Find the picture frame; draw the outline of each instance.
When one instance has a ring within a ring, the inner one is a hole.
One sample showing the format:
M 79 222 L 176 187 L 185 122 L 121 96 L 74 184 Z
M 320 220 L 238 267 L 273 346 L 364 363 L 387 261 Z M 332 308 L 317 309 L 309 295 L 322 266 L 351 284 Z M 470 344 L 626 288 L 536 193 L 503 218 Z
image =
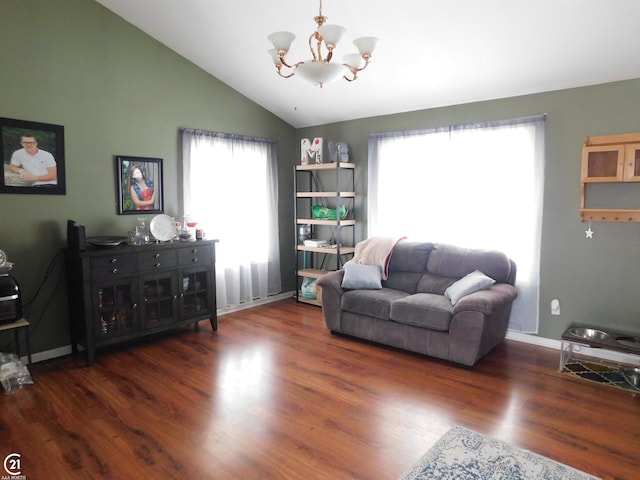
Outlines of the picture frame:
M 118 215 L 136 215 L 152 213 L 158 214 L 164 213 L 163 164 L 163 159 L 159 158 L 141 157 L 117 155 L 116 160 Z M 140 172 L 138 177 L 136 171 Z
M 2 148 L 2 155 L 3 173 L 0 177 L 0 193 L 23 194 L 39 194 L 66 195 L 64 126 L 59 125 L 0 117 L 0 136 Z

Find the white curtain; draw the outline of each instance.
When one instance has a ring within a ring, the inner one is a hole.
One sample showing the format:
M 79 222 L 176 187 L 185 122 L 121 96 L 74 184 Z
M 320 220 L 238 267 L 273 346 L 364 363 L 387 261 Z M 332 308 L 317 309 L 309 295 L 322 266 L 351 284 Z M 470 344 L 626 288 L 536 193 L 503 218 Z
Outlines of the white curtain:
M 217 300 L 219 308 L 235 305 L 279 293 L 281 289 L 278 224 L 277 160 L 275 142 L 270 140 L 219 133 L 186 129 L 182 131 L 183 142 L 183 196 L 185 213 L 196 217 L 199 227 L 204 230 L 207 238 L 214 238 L 219 240 L 216 246 L 216 266 Z
M 538 333 L 539 271 L 544 171 L 544 154 L 545 116 L 537 116 L 492 123 L 465 125 L 425 131 L 400 132 L 372 135 L 369 140 L 368 207 L 368 235 L 405 235 L 412 239 L 454 244 L 462 246 L 502 250 L 517 264 L 517 281 L 518 297 L 514 303 L 509 329 L 525 333 Z

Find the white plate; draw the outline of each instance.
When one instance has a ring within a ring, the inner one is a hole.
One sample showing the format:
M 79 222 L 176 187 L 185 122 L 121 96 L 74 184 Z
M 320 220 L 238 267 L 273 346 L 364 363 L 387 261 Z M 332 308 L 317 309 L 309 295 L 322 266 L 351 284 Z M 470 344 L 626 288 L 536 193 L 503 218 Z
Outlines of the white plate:
M 153 218 L 150 223 L 150 229 L 151 233 L 156 240 L 161 241 L 168 241 L 174 238 L 176 231 L 175 223 L 173 219 L 167 215 L 162 214 L 154 217 Z

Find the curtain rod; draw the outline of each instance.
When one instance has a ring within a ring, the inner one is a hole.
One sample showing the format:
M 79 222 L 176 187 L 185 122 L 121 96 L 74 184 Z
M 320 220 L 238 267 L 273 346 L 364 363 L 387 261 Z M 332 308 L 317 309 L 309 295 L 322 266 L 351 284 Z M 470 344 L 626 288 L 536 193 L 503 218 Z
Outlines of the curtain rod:
M 413 130 L 385 132 L 372 134 L 368 138 L 382 138 L 402 135 L 406 136 L 433 133 L 458 131 L 460 130 L 504 126 L 538 122 L 542 121 L 546 121 L 547 113 L 542 114 L 499 120 L 461 124 Z
M 234 140 L 247 141 L 261 142 L 266 143 L 271 143 L 275 144 L 277 142 L 272 139 L 257 137 L 235 134 L 202 130 L 190 128 L 180 128 L 180 130 L 183 134 L 196 135 L 206 136 L 210 137 Z

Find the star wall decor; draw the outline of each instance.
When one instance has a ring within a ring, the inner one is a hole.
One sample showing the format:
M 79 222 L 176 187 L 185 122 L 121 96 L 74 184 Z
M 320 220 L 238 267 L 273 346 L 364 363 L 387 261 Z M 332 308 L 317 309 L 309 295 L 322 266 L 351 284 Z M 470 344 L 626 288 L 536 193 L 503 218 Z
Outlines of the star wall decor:
M 586 238 L 591 239 L 593 238 L 593 235 L 594 233 L 591 228 L 591 224 L 589 224 L 589 226 L 587 230 L 585 231 L 586 237 Z

